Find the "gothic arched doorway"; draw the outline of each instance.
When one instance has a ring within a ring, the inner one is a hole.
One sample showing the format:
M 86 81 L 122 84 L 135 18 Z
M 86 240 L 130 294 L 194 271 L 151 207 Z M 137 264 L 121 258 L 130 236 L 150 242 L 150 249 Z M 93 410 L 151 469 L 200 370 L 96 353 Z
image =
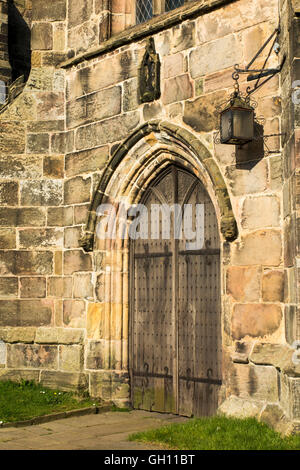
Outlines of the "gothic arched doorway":
M 218 224 L 214 207 L 209 195 L 199 179 L 182 168 L 171 164 L 154 182 L 146 192 L 141 202 L 147 208 L 148 218 L 148 236 L 131 241 L 130 286 L 130 363 L 131 397 L 134 408 L 156 411 L 176 413 L 189 416 L 208 416 L 214 414 L 218 405 L 218 394 L 222 381 L 222 359 L 220 281 L 220 244 Z M 171 215 L 171 237 L 161 221 L 153 230 L 154 213 L 158 214 L 161 220 L 163 211 L 159 207 L 163 204 L 168 207 L 174 204 L 182 208 L 183 225 L 196 233 L 197 225 L 200 234 L 199 221 L 203 220 L 204 245 L 192 246 L 189 234 L 180 238 L 174 235 L 174 215 Z

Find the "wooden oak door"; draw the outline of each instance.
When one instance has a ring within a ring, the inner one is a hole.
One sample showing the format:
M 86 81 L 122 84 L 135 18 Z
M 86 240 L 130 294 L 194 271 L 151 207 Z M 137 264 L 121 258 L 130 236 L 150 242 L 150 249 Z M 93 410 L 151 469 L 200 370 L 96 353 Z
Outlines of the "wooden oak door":
M 131 241 L 130 350 L 130 370 L 132 403 L 135 408 L 153 411 L 169 412 L 190 416 L 210 416 L 216 411 L 222 374 L 221 365 L 220 264 L 220 246 L 218 226 L 214 207 L 206 190 L 197 178 L 184 170 L 175 166 L 171 166 L 160 175 L 146 193 L 142 202 L 148 209 L 148 238 L 142 238 Z M 171 210 L 171 231 L 162 223 L 163 211 L 158 209 L 163 204 L 181 207 L 183 224 L 192 228 L 196 233 L 197 212 L 196 207 L 202 206 L 204 246 L 199 247 L 190 245 L 191 240 L 184 236 L 180 239 L 174 233 L 175 212 Z M 156 226 L 151 234 L 151 224 Z

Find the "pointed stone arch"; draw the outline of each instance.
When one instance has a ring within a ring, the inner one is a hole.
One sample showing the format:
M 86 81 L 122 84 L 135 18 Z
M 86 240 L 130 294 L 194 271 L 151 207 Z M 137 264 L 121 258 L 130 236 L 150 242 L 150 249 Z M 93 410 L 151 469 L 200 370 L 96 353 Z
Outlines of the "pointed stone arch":
M 89 212 L 84 235 L 81 240 L 81 246 L 87 252 L 93 250 L 97 216 L 97 207 L 104 203 L 113 201 L 117 202 L 118 198 L 126 196 L 130 203 L 137 203 L 153 178 L 166 166 L 172 162 L 176 162 L 187 168 L 198 177 L 206 187 L 212 198 L 220 217 L 220 230 L 226 240 L 230 242 L 235 240 L 238 235 L 237 224 L 233 213 L 229 194 L 223 177 L 212 155 L 204 143 L 190 131 L 170 122 L 154 120 L 144 124 L 119 145 L 104 170 L 90 206 Z
M 101 224 L 101 217 L 97 218 L 97 208 L 102 204 L 108 204 L 116 209 L 116 215 L 120 217 L 119 208 L 123 207 L 124 197 L 127 205 L 136 204 L 141 201 L 146 191 L 163 171 L 169 166 L 177 166 L 196 176 L 205 188 L 215 209 L 219 230 L 227 241 L 233 241 L 237 236 L 237 225 L 233 213 L 229 195 L 222 175 L 209 150 L 205 141 L 203 142 L 191 132 L 174 124 L 163 121 L 151 121 L 141 127 L 125 140 L 116 150 L 105 168 L 91 203 L 85 234 L 80 245 L 87 251 L 94 251 L 96 290 L 96 302 L 89 302 L 87 314 L 87 337 L 88 343 L 87 360 L 95 354 L 95 347 L 100 355 L 101 371 L 94 373 L 92 379 L 97 385 L 97 395 L 107 397 L 107 389 L 110 389 L 111 399 L 119 405 L 128 404 L 130 395 L 129 365 L 130 361 L 129 353 L 130 320 L 133 316 L 129 312 L 132 304 L 130 296 L 130 273 L 132 273 L 129 238 L 102 238 L 96 235 Z M 125 223 L 128 228 L 131 222 L 125 218 Z

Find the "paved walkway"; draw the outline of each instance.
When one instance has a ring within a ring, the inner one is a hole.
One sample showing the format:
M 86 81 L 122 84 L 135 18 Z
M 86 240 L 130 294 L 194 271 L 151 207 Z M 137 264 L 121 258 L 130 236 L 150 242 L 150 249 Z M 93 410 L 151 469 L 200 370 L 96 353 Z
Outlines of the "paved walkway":
M 152 449 L 159 449 L 159 446 L 148 445 L 127 441 L 129 434 L 136 432 L 150 429 L 177 422 L 185 422 L 187 418 L 167 414 L 155 413 L 134 410 L 130 412 L 108 412 L 95 415 L 88 415 L 80 417 L 67 418 L 60 420 L 51 422 L 22 428 L 6 428 L 0 429 L 0 450 L 129 450 Z

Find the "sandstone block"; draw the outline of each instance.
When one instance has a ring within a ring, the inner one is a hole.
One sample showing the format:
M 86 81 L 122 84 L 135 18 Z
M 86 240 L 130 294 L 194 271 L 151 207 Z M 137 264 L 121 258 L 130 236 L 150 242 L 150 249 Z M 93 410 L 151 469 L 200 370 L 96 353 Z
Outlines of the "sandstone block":
M 174 27 L 173 32 L 172 51 L 173 53 L 182 51 L 190 48 L 194 46 L 195 42 L 195 23 L 192 21 L 190 21 Z
M 66 43 L 65 26 L 63 23 L 59 23 L 54 25 L 53 34 L 53 47 L 54 51 L 64 51 L 66 47 Z M 54 89 L 61 89 L 61 86 L 56 83 Z
M 232 393 L 237 396 L 242 398 L 246 398 L 250 397 L 257 400 L 273 402 L 277 402 L 279 397 L 278 394 L 278 383 L 277 372 L 275 368 L 271 366 L 255 366 L 243 364 L 234 364 L 229 381 L 229 387 Z
M 287 376 L 286 374 L 281 374 L 281 391 L 280 404 L 284 410 L 287 417 L 292 420 L 299 420 L 300 416 L 299 401 L 300 381 L 299 377 L 296 378 Z
M 75 328 L 84 328 L 86 320 L 85 319 L 85 302 L 81 300 L 64 300 L 63 305 L 63 318 L 64 324 L 70 327 Z
M 53 36 L 52 27 L 51 23 L 34 23 L 32 27 L 31 36 L 31 46 L 33 50 L 51 50 L 53 47 Z
M 58 389 L 64 391 L 76 391 L 81 392 L 87 390 L 88 386 L 88 376 L 83 373 L 71 373 L 67 372 L 42 370 L 41 373 L 40 381 L 42 385 L 48 388 L 54 389 Z
M 47 300 L 0 300 L 0 326 L 36 326 L 47 325 L 51 322 L 53 306 L 51 301 Z
M 218 90 L 232 87 L 232 68 L 229 69 L 220 71 L 219 71 L 205 76 L 204 81 L 204 85 L 205 93 L 207 93 Z M 244 80 L 242 76 L 240 78 L 240 82 L 241 82 L 245 81 Z
M 262 291 L 263 301 L 270 302 L 284 302 L 284 273 L 281 271 L 270 271 L 265 273 L 264 274 L 262 280 Z
M 296 242 L 295 239 L 296 230 L 295 225 L 295 218 L 289 216 L 285 219 L 284 224 L 284 237 L 285 241 L 284 246 L 284 261 L 285 267 L 291 267 L 294 265 L 295 251 Z
M 81 330 L 76 328 L 58 328 L 58 343 L 61 344 L 81 344 L 84 342 L 85 334 L 85 330 Z
M 66 176 L 68 177 L 80 175 L 80 174 L 102 170 L 107 162 L 109 157 L 109 153 L 108 146 L 103 146 L 95 149 L 87 150 L 66 155 Z
M 123 84 L 123 108 L 124 112 L 131 111 L 138 108 L 139 107 L 138 94 L 138 83 L 137 78 L 133 78 L 133 79 L 125 81 Z
M 97 276 L 96 288 L 95 291 L 97 299 L 99 302 L 103 302 L 105 299 L 105 291 L 104 293 L 105 285 L 105 275 L 106 274 L 102 273 L 101 274 Z
M 195 82 L 195 95 L 198 96 L 202 95 L 204 90 L 203 80 L 201 77 L 200 79 L 196 79 Z
M 48 69 L 44 69 L 40 68 L 32 68 L 29 78 L 26 84 L 26 90 L 37 91 L 46 91 L 51 92 L 53 85 L 53 72 Z M 28 130 L 33 127 L 37 129 L 42 127 L 42 130 L 48 130 L 46 125 L 46 129 L 43 129 L 44 126 L 42 124 L 36 125 L 30 124 Z M 27 104 L 27 99 L 25 103 Z M 37 133 L 40 129 L 36 131 Z
M 27 137 L 27 149 L 28 153 L 40 153 L 42 154 L 49 153 L 49 134 L 28 134 Z
M 62 267 L 63 261 L 63 253 L 60 249 L 58 252 L 58 250 L 54 252 L 54 274 L 59 276 L 63 274 L 63 265 Z
M 41 252 L 21 251 L 4 251 L 0 252 L 0 274 L 3 275 L 11 274 L 16 275 L 43 275 L 52 273 L 53 265 L 53 253 L 45 251 Z
M 163 113 L 161 104 L 157 102 L 152 102 L 154 103 L 145 103 L 144 107 L 143 108 L 143 116 L 145 121 L 148 121 L 159 117 L 162 116 Z
M 33 180 L 22 182 L 21 187 L 21 204 L 27 206 L 56 206 L 62 204 L 62 190 L 63 192 L 62 182 L 59 180 Z
M 93 11 L 93 1 L 91 0 L 87 0 L 83 3 L 79 2 L 75 0 L 70 0 L 68 4 L 68 10 L 69 28 L 73 27 L 82 23 L 90 19 L 90 17 Z
M 39 94 L 39 100 L 37 108 L 37 112 L 40 119 L 51 119 L 49 120 L 58 119 L 63 119 L 65 114 L 64 99 L 64 92 L 48 92 L 46 93 Z M 49 147 L 49 142 L 48 145 Z
M 2 182 L 4 183 L 0 183 L 0 204 L 5 206 L 8 205 L 13 206 L 18 205 L 18 190 L 19 186 L 17 182 Z
M 40 178 L 42 175 L 42 160 L 40 156 L 30 155 L 15 156 L 9 155 L 0 155 L 1 177 L 3 179 L 25 179 Z
M 192 97 L 193 93 L 193 89 L 188 74 L 184 74 L 165 80 L 164 88 L 162 98 L 163 104 L 168 104 L 179 101 L 182 101 Z
M 190 56 L 190 69 L 192 78 L 194 78 L 207 75 L 214 72 L 234 66 L 234 64 L 242 62 L 242 48 L 238 41 L 237 37 L 233 35 L 230 35 L 202 45 L 202 46 L 191 51 Z
M 4 328 L 0 328 L 0 340 L 5 342 L 8 343 L 33 343 L 34 341 L 36 329 L 35 327 L 8 327 Z
M 46 278 L 42 277 L 23 277 L 25 278 L 20 278 L 20 292 L 21 298 L 44 298 L 46 295 Z
M 15 229 L 4 228 L 0 228 L 0 249 L 12 249 L 16 248 L 16 233 Z
M 8 367 L 14 368 L 18 368 L 20 367 L 24 368 L 57 369 L 58 359 L 57 346 L 47 345 L 16 344 L 9 344 L 7 354 L 7 363 Z
M 94 341 L 94 340 L 88 342 L 87 352 L 86 357 L 86 368 L 89 369 L 105 369 L 107 358 L 106 343 L 104 340 L 100 341 Z
M 246 364 L 249 363 L 249 357 L 253 348 L 253 343 L 249 341 L 236 341 L 235 343 L 235 347 L 234 351 L 231 355 L 232 361 L 235 363 L 242 363 Z
M 72 372 L 77 372 L 81 370 L 83 366 L 84 357 L 83 350 L 82 346 L 74 345 L 63 345 L 59 347 L 59 366 L 61 370 Z
M 81 250 L 72 250 L 64 252 L 64 274 L 69 275 L 67 274 L 72 274 L 76 272 L 85 271 L 92 271 L 92 261 L 90 253 L 85 253 Z
M 216 108 L 219 104 L 224 101 L 224 94 L 221 92 L 217 92 L 209 95 L 204 95 L 199 97 L 192 101 L 187 101 L 185 104 L 183 119 L 184 122 L 198 132 L 209 132 L 217 128 L 219 124 L 219 115 Z
M 295 350 L 288 345 L 284 344 L 260 343 L 255 343 L 255 344 L 251 353 L 250 358 L 253 363 L 260 365 L 272 365 L 279 369 L 283 371 L 292 371 L 295 365 L 292 361 L 292 357 L 295 351 Z
M 1 121 L 0 147 L 0 153 L 16 154 L 20 154 L 24 153 L 25 149 L 25 127 L 24 123 L 20 122 L 8 121 Z
M 280 223 L 280 203 L 279 199 L 275 196 L 260 196 L 256 197 L 246 198 L 243 205 L 242 214 L 242 227 L 250 229 L 270 227 L 278 227 Z
M 79 205 L 74 207 L 74 223 L 75 225 L 80 224 L 84 224 L 86 223 L 89 209 L 89 204 L 85 204 L 87 205 Z
M 91 147 L 91 142 L 93 142 L 93 147 L 101 145 L 123 139 L 128 136 L 128 134 L 132 133 L 139 123 L 140 119 L 138 112 L 132 112 L 123 115 L 108 119 L 102 122 L 88 125 L 80 128 L 76 131 L 75 144 L 77 150 L 83 150 Z
M 44 226 L 46 222 L 46 216 L 45 211 L 41 208 L 21 208 L 23 209 L 15 208 L 0 208 L 0 226 L 14 226 L 18 227 L 35 226 Z
M 293 420 L 300 420 L 300 404 L 299 406 L 300 400 L 300 379 L 298 378 L 289 378 L 290 398 L 290 408 L 291 412 L 290 414 Z
M 9 208 L 1 207 L 0 210 L 0 226 L 3 227 L 11 227 L 16 226 L 17 220 L 17 211 L 19 211 L 15 208 Z
M 200 43 L 211 41 L 217 38 L 225 36 L 232 32 L 236 32 L 252 26 L 255 24 L 271 19 L 273 20 L 276 15 L 276 3 L 272 0 L 270 2 L 259 4 L 259 9 L 257 2 L 248 2 L 243 0 L 238 4 L 229 4 L 224 8 L 220 8 L 198 18 L 197 23 L 198 39 Z
M 7 348 L 5 343 L 1 342 L 0 343 L 0 368 L 4 366 L 5 366 L 6 362 L 6 350 Z
M 235 165 L 227 167 L 226 173 L 226 177 L 228 178 L 230 185 L 232 191 L 235 196 L 242 196 L 242 195 L 265 191 L 267 187 L 267 182 L 268 172 L 267 165 L 265 160 L 262 160 L 254 165 L 250 163 L 242 163 L 237 166 Z
M 92 275 L 90 274 L 74 274 L 73 277 L 73 292 L 74 298 L 83 298 L 87 299 L 90 298 L 90 299 L 94 297 L 92 279 Z
M 63 230 L 58 228 L 38 229 L 33 228 L 31 229 L 23 229 L 19 231 L 19 242 L 20 248 L 30 248 L 53 247 L 63 247 Z
M 265 407 L 260 415 L 259 420 L 265 423 L 276 431 L 283 435 L 288 435 L 292 433 L 293 429 L 293 424 L 286 418 L 283 410 L 280 405 L 276 404 L 272 404 L 268 403 Z
M 254 337 L 262 337 L 272 335 L 280 326 L 282 318 L 282 312 L 281 307 L 275 304 L 235 304 L 232 317 L 232 332 L 233 338 L 239 340 L 247 336 Z
M 244 47 L 244 60 L 248 63 L 255 55 L 260 48 L 262 44 L 264 44 L 273 31 L 273 26 L 265 23 L 265 24 L 255 26 L 248 28 L 242 33 L 241 40 Z M 260 56 L 260 58 L 265 58 L 268 52 L 266 48 Z
M 51 66 L 55 67 L 59 66 L 59 64 L 65 60 L 65 54 L 64 52 L 60 52 L 54 51 L 55 52 L 49 51 L 50 52 L 44 51 L 42 55 L 41 56 L 42 62 L 42 66 L 48 67 Z
M 64 176 L 64 157 L 62 156 L 46 156 L 48 157 L 44 157 L 43 166 L 43 173 L 44 177 L 49 178 L 63 178 Z
M 49 277 L 48 280 L 48 295 L 49 297 L 58 298 L 71 298 L 72 296 L 72 278 L 70 277 Z
M 231 295 L 236 301 L 245 302 L 252 302 L 259 301 L 260 297 L 261 270 L 256 267 L 229 267 L 227 270 L 227 293 Z
M 48 207 L 47 220 L 47 225 L 50 226 L 59 226 L 63 227 L 72 225 L 73 223 L 73 208 L 71 207 L 50 207 L 49 209 Z
M 18 279 L 13 277 L 0 277 L 0 296 L 3 297 L 14 297 L 18 296 Z
M 0 380 L 6 381 L 8 380 L 16 382 L 20 382 L 22 380 L 34 380 L 38 384 L 40 371 L 39 370 L 35 370 L 13 369 L 1 369 L 0 372 Z
M 258 401 L 254 401 L 247 399 L 240 398 L 232 395 L 224 401 L 218 409 L 218 414 L 225 414 L 226 416 L 243 419 L 250 417 L 258 418 L 262 408 L 263 404 Z
M 96 92 L 80 98 L 75 101 L 68 102 L 66 111 L 67 115 L 67 124 L 68 128 L 74 128 L 86 123 L 98 121 L 106 118 L 120 114 L 121 110 L 121 86 L 115 86 L 102 91 Z
M 80 240 L 82 236 L 82 227 L 80 226 L 78 227 L 71 227 L 65 228 L 64 233 L 64 247 L 67 248 L 79 248 L 80 246 Z
M 58 334 L 59 328 L 45 327 L 39 327 L 41 328 L 37 328 L 35 338 L 35 343 L 40 344 L 57 344 L 58 342 Z
M 86 202 L 90 200 L 91 182 L 91 177 L 78 177 L 73 178 L 65 181 L 64 186 L 64 204 L 73 204 Z
M 237 265 L 254 265 L 277 266 L 280 264 L 282 258 L 281 235 L 279 231 L 269 229 L 265 230 L 256 231 L 242 237 L 241 242 L 234 247 L 233 256 L 233 263 Z
M 48 21 L 60 21 L 64 20 L 66 16 L 66 4 L 65 0 L 52 0 L 51 3 L 48 3 L 43 0 L 34 0 L 33 8 L 32 13 L 32 19 L 35 21 L 47 20 Z
M 175 77 L 173 76 L 179 75 L 184 72 L 184 59 L 183 54 L 179 53 L 171 55 L 165 57 L 164 59 L 163 66 L 163 78 L 167 79 L 168 78 Z
M 105 304 L 99 302 L 97 303 L 89 303 L 88 307 L 87 316 L 87 336 L 89 339 L 98 340 L 105 337 Z
M 72 100 L 84 95 L 110 86 L 124 81 L 137 76 L 137 71 L 139 59 L 133 55 L 132 51 L 126 51 L 119 54 L 106 58 L 93 66 L 81 69 L 77 72 L 72 73 L 68 76 L 67 83 L 67 99 Z M 111 73 L 106 73 L 108 69 Z
M 64 153 L 73 151 L 74 143 L 74 131 L 69 131 L 71 132 L 62 132 L 54 134 L 51 137 L 51 149 L 52 153 L 60 154 L 64 154 Z
M 97 397 L 101 398 L 106 401 L 113 401 L 119 406 L 123 404 L 126 405 L 129 401 L 129 393 L 128 374 L 124 373 L 102 372 L 92 372 L 90 375 L 90 395 L 93 397 Z

